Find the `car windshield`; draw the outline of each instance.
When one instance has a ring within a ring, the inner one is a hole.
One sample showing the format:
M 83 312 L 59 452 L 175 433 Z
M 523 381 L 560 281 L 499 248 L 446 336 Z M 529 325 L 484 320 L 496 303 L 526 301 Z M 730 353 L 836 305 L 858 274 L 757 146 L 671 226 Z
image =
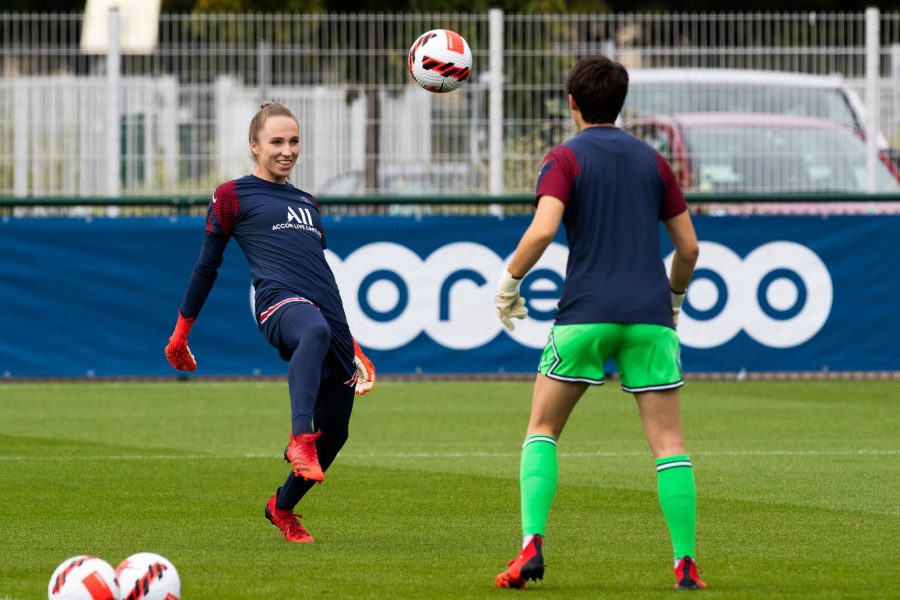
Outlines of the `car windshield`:
M 689 127 L 684 130 L 687 160 L 690 167 L 691 188 L 698 191 L 743 193 L 828 192 L 863 193 L 867 191 L 865 142 L 851 131 L 843 129 L 755 125 L 743 126 Z M 900 191 L 900 184 L 887 166 L 879 160 L 876 165 L 876 191 L 882 193 Z
M 824 118 L 834 121 L 853 129 L 861 130 L 862 123 L 857 123 L 847 97 L 839 87 L 793 87 L 756 84 L 722 84 L 687 82 L 635 82 L 630 85 L 622 113 L 623 118 L 630 119 L 643 116 L 692 112 L 741 112 L 786 114 Z

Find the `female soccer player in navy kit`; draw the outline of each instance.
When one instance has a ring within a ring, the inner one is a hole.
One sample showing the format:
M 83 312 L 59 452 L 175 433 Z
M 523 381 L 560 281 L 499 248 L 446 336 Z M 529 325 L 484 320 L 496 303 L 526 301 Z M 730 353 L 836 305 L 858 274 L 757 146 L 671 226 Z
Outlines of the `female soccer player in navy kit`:
M 683 385 L 675 325 L 700 250 L 686 204 L 670 167 L 655 149 L 614 126 L 627 94 L 628 74 L 623 66 L 601 55 L 580 59 L 570 72 L 567 88 L 570 110 L 580 133 L 548 153 L 538 175 L 536 213 L 500 280 L 495 303 L 505 327 L 513 330 L 512 318 L 524 318 L 528 312 L 519 293 L 519 282 L 535 264 L 564 222 L 569 248 L 567 271 L 554 325 L 540 361 L 532 399 L 531 414 L 521 455 L 520 478 L 523 543 L 521 552 L 495 580 L 499 587 L 522 588 L 526 581 L 544 577 L 543 536 L 557 485 L 557 441 L 571 412 L 589 385 L 603 384 L 606 358 L 612 358 L 618 367 L 623 390 L 635 395 L 644 431 L 656 463 L 659 502 L 673 542 L 676 589 L 700 589 L 707 586 L 697 575 L 695 560 L 696 493 L 692 465 L 685 449 L 681 427 L 678 389 Z M 659 225 L 661 220 L 676 249 L 669 277 L 660 256 Z
M 366 394 L 375 384 L 375 370 L 351 335 L 334 275 L 325 259 L 326 242 L 318 205 L 312 196 L 286 182 L 300 152 L 299 123 L 287 106 L 265 102 L 249 124 L 249 144 L 256 166 L 253 174 L 219 185 L 208 207 L 204 242 L 179 311 L 177 324 L 164 352 L 173 368 L 193 372 L 197 365 L 187 343 L 189 333 L 215 281 L 228 240 L 234 236 L 247 258 L 253 279 L 257 323 L 263 335 L 289 364 L 288 377 L 292 426 L 284 457 L 292 466 L 291 474 L 266 504 L 265 515 L 292 542 L 314 541 L 292 510 L 314 483 L 320 482 L 348 437 L 348 426 L 355 394 Z

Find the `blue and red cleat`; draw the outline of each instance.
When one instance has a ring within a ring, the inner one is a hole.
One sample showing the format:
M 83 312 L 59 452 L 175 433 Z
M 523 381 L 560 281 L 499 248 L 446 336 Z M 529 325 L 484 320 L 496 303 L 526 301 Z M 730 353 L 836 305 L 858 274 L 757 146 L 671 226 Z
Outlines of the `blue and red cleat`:
M 527 545 L 522 550 L 516 558 L 508 563 L 508 568 L 497 576 L 495 581 L 498 587 L 520 589 L 525 587 L 526 581 L 538 581 L 542 579 L 544 574 L 544 562 L 542 554 L 542 535 L 534 535 Z
M 302 525 L 299 520 L 301 516 L 294 513 L 293 510 L 283 510 L 276 508 L 276 502 L 279 491 L 277 491 L 268 501 L 265 508 L 265 517 L 274 525 L 279 528 L 287 541 L 304 543 L 314 541 L 315 538 Z
M 674 569 L 676 580 L 674 588 L 677 590 L 697 590 L 707 588 L 707 584 L 700 579 L 697 572 L 697 565 L 691 557 L 686 556 L 679 560 Z

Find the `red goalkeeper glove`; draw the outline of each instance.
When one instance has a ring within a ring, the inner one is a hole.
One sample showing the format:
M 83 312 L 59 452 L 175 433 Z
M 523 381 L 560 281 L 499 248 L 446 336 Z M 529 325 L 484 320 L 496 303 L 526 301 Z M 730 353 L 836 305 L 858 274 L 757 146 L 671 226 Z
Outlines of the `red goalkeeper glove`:
M 363 395 L 369 392 L 373 389 L 376 382 L 376 374 L 375 369 L 372 363 L 362 351 L 354 338 L 353 342 L 354 346 L 354 364 L 356 371 L 356 378 L 355 393 L 358 395 Z
M 176 369 L 182 371 L 195 371 L 197 367 L 195 359 L 187 344 L 188 336 L 196 318 L 186 318 L 179 312 L 177 323 L 174 331 L 169 340 L 165 350 L 165 354 L 171 366 Z

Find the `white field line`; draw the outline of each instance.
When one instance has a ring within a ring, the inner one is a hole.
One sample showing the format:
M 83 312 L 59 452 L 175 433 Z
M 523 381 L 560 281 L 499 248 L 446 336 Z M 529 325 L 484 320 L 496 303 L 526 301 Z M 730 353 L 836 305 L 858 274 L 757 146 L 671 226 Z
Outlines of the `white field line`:
M 278 453 L 236 453 L 232 454 L 157 454 L 139 455 L 35 456 L 16 455 L 0 456 L 0 462 L 59 462 L 126 461 L 177 461 L 210 460 L 267 459 L 279 458 Z M 831 456 L 900 456 L 900 449 L 886 450 L 746 450 L 700 451 L 691 453 L 695 458 L 701 456 L 757 456 L 761 457 L 776 456 L 818 457 Z M 475 458 L 508 458 L 521 456 L 519 452 L 477 452 L 373 452 L 367 453 L 355 452 L 341 453 L 340 458 L 347 459 L 444 459 Z M 649 451 L 593 451 L 591 452 L 558 452 L 559 457 L 589 458 L 596 457 L 650 457 Z

